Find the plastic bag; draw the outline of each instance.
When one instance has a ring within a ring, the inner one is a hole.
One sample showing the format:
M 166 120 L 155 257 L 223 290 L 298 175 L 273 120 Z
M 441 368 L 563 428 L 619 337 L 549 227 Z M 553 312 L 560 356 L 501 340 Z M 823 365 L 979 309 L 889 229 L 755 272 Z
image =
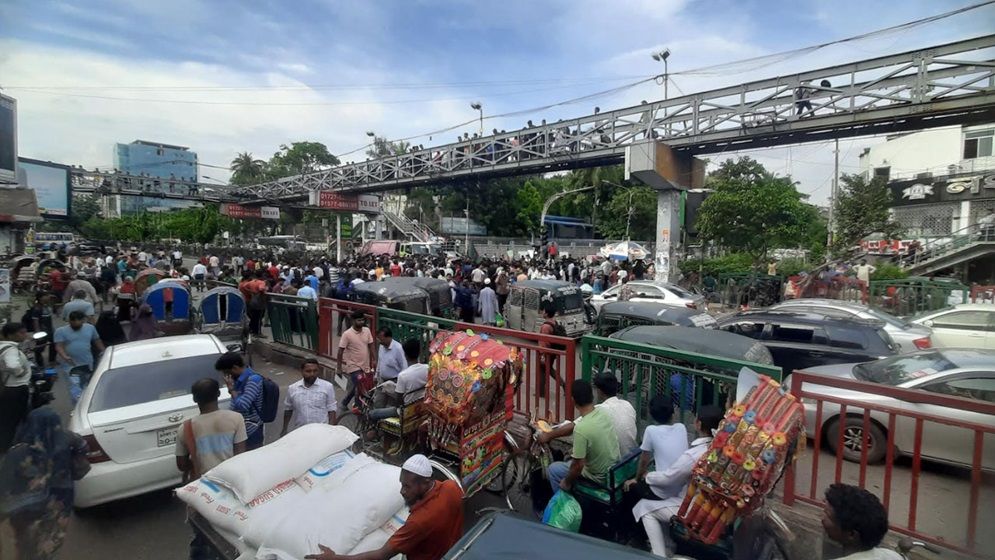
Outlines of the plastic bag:
M 502 314 L 500 313 L 496 313 L 495 316 L 495 325 L 500 328 L 503 328 L 505 325 L 505 320 Z
M 578 532 L 581 524 L 582 516 L 582 511 L 579 502 L 570 494 L 559 489 L 549 502 L 544 512 L 542 522 L 547 525 L 573 532 Z

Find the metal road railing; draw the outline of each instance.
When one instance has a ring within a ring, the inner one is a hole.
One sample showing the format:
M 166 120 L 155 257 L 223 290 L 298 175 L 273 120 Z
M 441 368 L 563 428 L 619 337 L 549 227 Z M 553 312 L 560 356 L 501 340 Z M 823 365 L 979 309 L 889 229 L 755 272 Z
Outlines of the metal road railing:
M 317 302 L 309 298 L 288 295 L 274 294 L 268 294 L 267 303 L 267 312 L 274 341 L 294 347 L 312 351 L 318 349 L 318 335 L 319 331 L 317 306 Z
M 823 490 L 834 481 L 852 483 L 879 493 L 889 515 L 892 530 L 981 557 L 991 552 L 995 540 L 979 533 L 979 514 L 988 514 L 980 509 L 984 472 L 995 469 L 995 446 L 985 447 L 985 437 L 995 435 L 995 403 L 915 389 L 907 389 L 798 371 L 790 375 L 790 391 L 806 405 L 806 429 L 812 435 L 813 445 L 800 456 L 786 474 L 783 500 L 788 507 L 798 501 L 821 506 Z M 955 459 L 969 470 L 969 485 L 961 493 L 949 484 L 944 484 L 943 515 L 937 513 L 942 505 L 929 503 L 920 494 L 923 472 L 922 457 L 941 454 L 940 446 L 960 456 Z M 875 445 L 885 445 L 883 469 L 870 465 L 869 454 Z M 911 472 L 895 465 L 900 451 L 911 457 Z M 897 499 L 896 484 L 907 481 L 908 500 L 905 504 Z M 815 387 L 853 391 L 844 397 L 819 392 Z M 859 454 L 859 463 L 846 463 L 843 456 L 847 451 Z M 835 442 L 835 454 L 823 453 L 823 443 Z M 885 441 L 870 442 L 874 434 L 883 435 Z M 849 422 L 831 422 L 835 418 L 850 418 Z M 868 399 L 851 396 L 857 393 L 868 394 Z
M 995 227 L 975 223 L 950 233 L 949 235 L 927 241 L 914 255 L 904 257 L 901 262 L 905 266 L 914 270 L 970 247 L 975 244 L 988 242 L 995 246 Z
M 620 381 L 620 395 L 634 405 L 640 425 L 650 422 L 648 410 L 649 401 L 658 394 L 664 394 L 673 401 L 682 422 L 689 422 L 702 405 L 716 404 L 726 408 L 728 396 L 735 399 L 737 379 L 741 369 L 745 367 L 779 381 L 781 377 L 781 369 L 775 366 L 722 358 L 644 344 L 588 335 L 581 339 L 582 379 L 591 380 L 598 373 L 604 371 L 613 372 Z
M 620 162 L 628 147 L 653 139 L 697 154 L 734 147 L 740 149 L 984 121 L 995 113 L 995 34 L 982 37 L 733 86 L 527 128 L 337 167 L 260 184 L 233 188 L 232 194 L 250 199 L 304 199 L 310 191 L 369 192 L 488 176 L 514 175 Z
M 895 315 L 905 317 L 917 315 L 924 312 L 940 309 L 956 303 L 966 303 L 969 293 L 969 287 L 956 282 L 932 281 L 921 279 L 902 279 L 900 280 L 883 280 L 870 282 L 869 297 L 869 305 Z
M 573 402 L 567 389 L 576 377 L 576 341 L 572 339 L 467 323 L 436 317 L 345 301 L 322 298 L 319 303 L 319 355 L 335 360 L 342 329 L 349 328 L 348 316 L 356 309 L 366 313 L 372 331 L 385 326 L 391 328 L 394 339 L 402 342 L 410 338 L 420 339 L 424 349 L 440 330 L 470 330 L 488 335 L 518 349 L 522 355 L 524 364 L 523 380 L 514 402 L 516 411 L 555 422 L 574 418 Z

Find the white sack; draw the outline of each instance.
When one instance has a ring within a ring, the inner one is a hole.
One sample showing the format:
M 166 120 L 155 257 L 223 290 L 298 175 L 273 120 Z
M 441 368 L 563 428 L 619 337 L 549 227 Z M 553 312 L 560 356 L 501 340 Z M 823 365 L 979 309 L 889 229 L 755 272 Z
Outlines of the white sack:
M 301 475 L 321 460 L 350 447 L 358 437 L 345 427 L 325 424 L 307 424 L 291 432 L 277 441 L 258 449 L 234 456 L 207 472 L 202 477 L 229 488 L 242 503 L 247 503 L 267 490 Z

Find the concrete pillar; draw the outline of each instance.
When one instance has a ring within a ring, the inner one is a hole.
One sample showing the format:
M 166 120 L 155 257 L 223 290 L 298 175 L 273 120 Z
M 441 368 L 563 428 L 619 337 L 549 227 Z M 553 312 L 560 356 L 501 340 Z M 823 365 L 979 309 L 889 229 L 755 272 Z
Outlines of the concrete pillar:
M 651 140 L 626 147 L 625 171 L 627 180 L 634 178 L 655 189 L 658 194 L 654 263 L 657 281 L 671 282 L 677 280 L 679 273 L 675 257 L 679 254 L 682 233 L 680 191 L 690 188 L 701 188 L 704 184 L 705 162 L 683 152 L 679 152 L 658 141 Z

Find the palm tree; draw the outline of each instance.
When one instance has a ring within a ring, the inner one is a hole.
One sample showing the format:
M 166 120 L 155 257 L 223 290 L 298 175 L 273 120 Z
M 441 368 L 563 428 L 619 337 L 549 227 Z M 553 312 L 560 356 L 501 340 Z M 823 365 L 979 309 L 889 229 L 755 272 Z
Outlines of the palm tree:
M 231 162 L 230 168 L 233 173 L 231 179 L 231 183 L 241 185 L 251 184 L 258 181 L 262 178 L 265 166 L 265 162 L 259 159 L 255 159 L 250 152 L 241 152 Z

